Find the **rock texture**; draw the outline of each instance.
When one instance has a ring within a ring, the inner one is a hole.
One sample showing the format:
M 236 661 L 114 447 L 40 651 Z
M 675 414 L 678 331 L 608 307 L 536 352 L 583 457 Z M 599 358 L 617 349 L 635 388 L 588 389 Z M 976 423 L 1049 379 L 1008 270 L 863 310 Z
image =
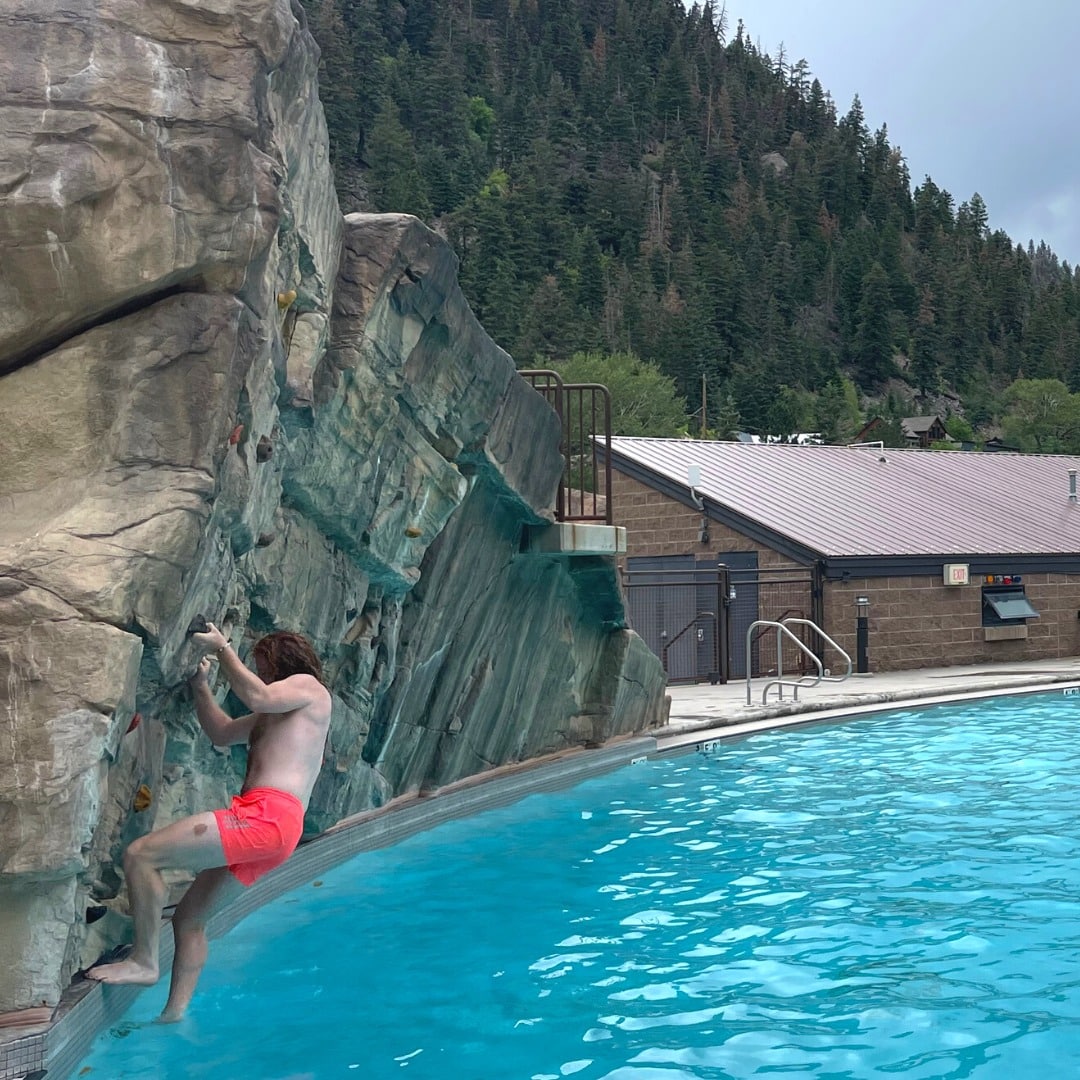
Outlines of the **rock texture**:
M 184 685 L 194 666 L 184 630 L 198 611 L 227 626 L 242 655 L 262 632 L 285 627 L 308 634 L 323 659 L 336 705 L 327 760 L 309 811 L 309 832 L 407 791 L 429 789 L 503 763 L 640 730 L 660 718 L 664 687 L 658 663 L 626 628 L 613 565 L 606 561 L 521 554 L 522 527 L 549 520 L 561 466 L 556 418 L 476 323 L 457 286 L 453 252 L 412 217 L 339 216 L 315 85 L 317 55 L 298 4 L 259 0 L 9 0 L 0 16 L 0 380 L 0 972 L 0 1011 L 57 1001 L 73 970 L 116 941 L 118 917 L 86 925 L 88 906 L 125 911 L 118 857 L 127 841 L 181 814 L 221 803 L 243 778 L 243 750 L 215 751 L 197 729 Z

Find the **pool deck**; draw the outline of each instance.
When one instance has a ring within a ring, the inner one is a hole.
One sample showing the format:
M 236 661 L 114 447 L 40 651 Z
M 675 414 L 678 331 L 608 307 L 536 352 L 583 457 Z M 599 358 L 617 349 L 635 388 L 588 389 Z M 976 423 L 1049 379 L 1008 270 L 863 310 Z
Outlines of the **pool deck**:
M 753 704 L 748 705 L 746 679 L 723 684 L 672 685 L 668 690 L 671 701 L 668 724 L 653 731 L 660 752 L 698 741 L 709 735 L 720 737 L 854 713 L 876 711 L 906 702 L 928 703 L 964 697 L 1007 693 L 1059 684 L 1080 684 L 1080 656 L 1057 659 L 997 665 L 988 664 L 853 675 L 845 681 L 801 688 L 797 702 L 786 687 L 784 700 L 777 700 L 775 687 L 770 693 L 767 706 L 761 704 L 762 692 L 769 679 L 754 679 L 751 685 Z
M 1035 662 L 928 669 L 853 676 L 849 680 L 801 688 L 796 701 L 788 688 L 782 701 L 771 691 L 768 705 L 759 704 L 766 679 L 753 680 L 751 705 L 747 704 L 746 680 L 720 685 L 676 685 L 669 687 L 670 709 L 666 725 L 598 749 L 566 752 L 542 760 L 496 769 L 434 793 L 434 797 L 412 796 L 340 823 L 300 849 L 284 866 L 261 880 L 211 922 L 211 936 L 216 937 L 253 910 L 356 853 L 388 844 L 449 819 L 515 800 L 531 792 L 552 790 L 657 753 L 674 752 L 708 740 L 913 704 L 1080 685 L 1079 657 Z M 43 1067 L 58 1078 L 67 1077 L 98 1031 L 119 1016 L 139 991 L 133 987 L 111 987 L 106 995 L 99 983 L 75 983 L 58 1008 L 29 1010 L 17 1016 L 0 1017 L 0 1080 L 37 1079 Z M 171 959 L 171 942 L 163 942 L 163 970 Z

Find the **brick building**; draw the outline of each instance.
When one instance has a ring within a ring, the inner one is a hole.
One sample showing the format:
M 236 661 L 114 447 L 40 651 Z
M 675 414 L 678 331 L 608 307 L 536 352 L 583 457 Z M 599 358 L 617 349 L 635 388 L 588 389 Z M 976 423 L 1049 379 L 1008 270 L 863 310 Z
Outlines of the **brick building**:
M 628 606 L 636 629 L 665 660 L 672 679 L 743 676 L 747 660 L 746 628 L 756 619 L 805 618 L 813 620 L 850 655 L 856 656 L 857 597 L 868 601 L 869 671 L 962 664 L 1003 663 L 1080 654 L 1080 507 L 1075 494 L 1080 458 L 1048 455 L 985 454 L 864 447 L 756 445 L 685 440 L 614 438 L 611 451 L 614 521 L 627 529 Z M 756 675 L 775 669 L 775 660 L 752 634 L 749 661 Z

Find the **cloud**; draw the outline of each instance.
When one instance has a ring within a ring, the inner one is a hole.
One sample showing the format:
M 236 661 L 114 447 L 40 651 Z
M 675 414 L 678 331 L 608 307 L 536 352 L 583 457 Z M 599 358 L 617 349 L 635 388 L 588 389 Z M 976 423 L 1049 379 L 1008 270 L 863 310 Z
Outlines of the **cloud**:
M 774 57 L 782 41 L 789 60 L 805 59 L 843 115 L 858 92 L 871 130 L 887 125 L 891 143 L 903 151 L 916 185 L 928 174 L 952 194 L 957 205 L 978 191 L 987 204 L 991 228 L 1003 228 L 1017 244 L 1044 238 L 1060 257 L 1075 265 L 1080 259 L 1080 142 L 1072 135 L 1080 126 L 1080 67 L 1074 55 L 1080 36 L 1080 5 L 1051 0 L 1029 0 L 1020 8 L 1003 0 L 830 0 L 813 6 L 802 0 L 727 0 L 731 36 L 741 17 L 751 38 Z

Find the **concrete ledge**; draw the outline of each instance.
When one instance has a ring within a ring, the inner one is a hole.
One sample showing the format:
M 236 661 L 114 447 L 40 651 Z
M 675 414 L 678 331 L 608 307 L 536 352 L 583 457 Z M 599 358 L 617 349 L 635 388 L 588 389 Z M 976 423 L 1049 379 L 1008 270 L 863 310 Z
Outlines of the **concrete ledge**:
M 656 740 L 650 737 L 632 737 L 595 750 L 566 751 L 550 757 L 503 767 L 462 781 L 430 795 L 403 797 L 381 808 L 346 819 L 299 848 L 285 864 L 244 891 L 235 902 L 214 915 L 206 927 L 211 938 L 220 937 L 253 911 L 359 853 L 392 844 L 442 823 L 515 802 L 531 794 L 558 790 L 613 770 L 656 751 Z M 81 980 L 71 986 L 53 1013 L 47 1030 L 17 1035 L 0 1043 L 0 1080 L 19 1080 L 46 1068 L 49 1080 L 64 1080 L 86 1055 L 97 1033 L 120 1018 L 141 990 L 138 986 L 112 986 Z M 171 934 L 163 934 L 160 961 L 162 978 L 166 978 L 172 961 L 173 943 Z
M 845 695 L 835 693 L 765 706 L 727 706 L 721 715 L 703 710 L 697 715 L 683 702 L 673 701 L 671 721 L 655 732 L 659 751 L 663 752 L 710 737 L 725 738 L 760 731 L 890 710 L 908 704 L 927 707 L 948 702 L 1045 692 L 1080 685 L 1080 671 L 1074 670 L 1066 672 L 1040 672 L 1034 675 L 1015 674 L 998 676 L 981 686 L 949 690 L 939 686 L 933 689 L 920 685 L 907 688 L 894 686 L 879 690 L 868 689 Z
M 612 555 L 623 554 L 627 551 L 626 531 L 625 527 L 579 522 L 562 522 L 549 525 L 527 527 L 523 547 L 525 553 L 583 555 Z

